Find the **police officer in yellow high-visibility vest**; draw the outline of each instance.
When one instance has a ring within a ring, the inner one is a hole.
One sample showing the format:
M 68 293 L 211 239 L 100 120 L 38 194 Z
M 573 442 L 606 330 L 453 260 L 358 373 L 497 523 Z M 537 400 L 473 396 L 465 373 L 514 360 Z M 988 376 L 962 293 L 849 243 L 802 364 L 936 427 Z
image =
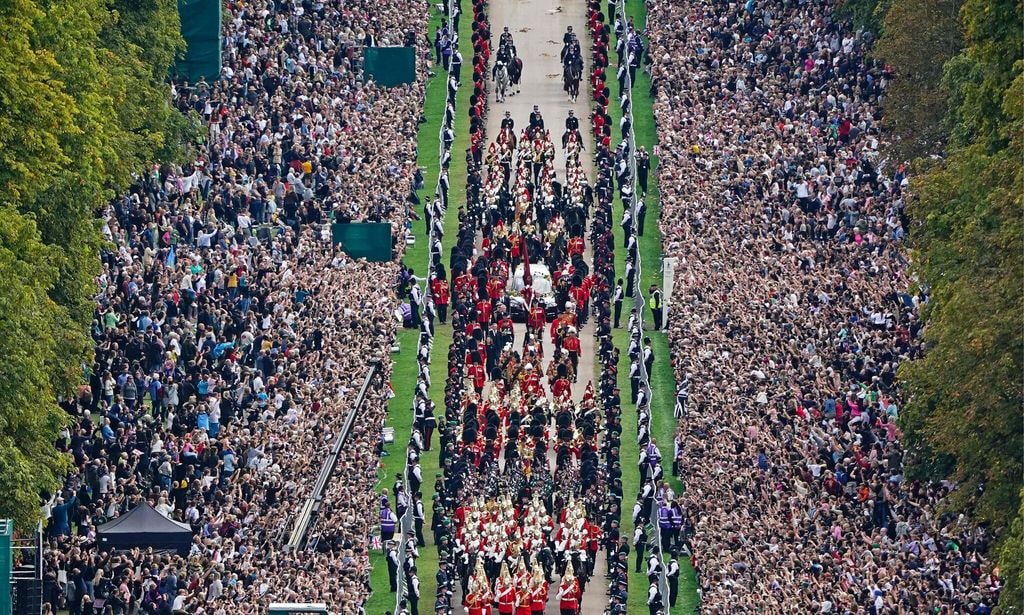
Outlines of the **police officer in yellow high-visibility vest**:
M 663 307 L 662 294 L 656 285 L 651 285 L 649 290 L 650 294 L 650 303 L 653 315 L 654 327 L 655 330 L 659 330 L 662 328 L 663 312 Z

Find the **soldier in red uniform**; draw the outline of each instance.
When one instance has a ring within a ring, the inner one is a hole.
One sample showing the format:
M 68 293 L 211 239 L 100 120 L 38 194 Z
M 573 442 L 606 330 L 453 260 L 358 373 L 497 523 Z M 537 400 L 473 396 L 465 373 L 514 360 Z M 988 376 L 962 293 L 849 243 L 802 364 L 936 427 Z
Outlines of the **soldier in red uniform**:
M 592 577 L 594 572 L 594 566 L 596 562 L 597 554 L 600 547 L 600 543 L 603 537 L 603 532 L 599 525 L 592 524 L 589 520 L 585 520 L 584 526 L 587 532 L 587 536 L 588 566 L 589 566 L 588 577 Z
M 449 286 L 446 280 L 442 278 L 435 278 L 432 283 L 432 293 L 434 304 L 437 309 L 438 318 L 442 324 L 446 324 L 447 315 L 450 298 L 450 291 Z
M 467 293 L 473 298 L 473 292 L 476 285 L 475 280 L 471 273 L 465 272 L 457 277 L 455 280 L 455 291 L 460 294 Z
M 501 279 L 495 276 L 493 276 L 488 280 L 487 287 L 488 296 L 491 302 L 492 307 L 496 306 L 503 296 L 504 292 L 504 285 Z
M 571 385 L 567 378 L 566 379 L 564 376 L 557 378 L 552 386 L 552 396 L 556 400 L 571 396 Z
M 522 239 L 520 233 L 516 232 L 509 235 L 510 251 L 510 255 L 513 262 L 516 263 L 519 261 L 521 254 L 521 249 Z
M 568 243 L 568 254 L 569 258 L 577 254 L 582 255 L 584 252 L 585 243 L 583 237 L 572 237 Z
M 524 368 L 522 379 L 521 389 L 525 392 L 537 393 L 539 395 L 543 395 L 543 391 L 540 384 L 540 373 L 534 368 L 532 364 L 527 364 Z
M 517 600 L 517 589 L 509 573 L 508 568 L 503 568 L 501 575 L 495 583 L 495 601 L 497 602 L 499 615 L 513 615 Z
M 580 585 L 574 574 L 572 562 L 568 562 L 557 593 L 557 598 L 559 602 L 560 615 L 578 615 L 581 595 Z
M 539 340 L 546 321 L 546 316 L 544 308 L 538 304 L 534 304 L 530 309 L 530 311 L 527 322 L 530 332 L 535 334 Z
M 563 348 L 568 351 L 570 360 L 572 362 L 575 380 L 575 375 L 578 371 L 578 365 L 581 349 L 581 343 L 576 331 L 575 328 L 570 328 L 565 338 L 562 342 Z
M 486 381 L 486 368 L 481 364 L 469 365 L 469 374 L 473 381 L 474 390 L 475 390 L 477 394 L 482 394 Z
M 484 327 L 490 323 L 493 310 L 491 302 L 482 299 L 476 303 L 477 317 L 477 322 Z
M 544 578 L 543 573 L 539 565 L 535 564 L 529 588 L 531 615 L 543 615 L 548 598 L 548 584 Z
M 482 565 L 483 559 L 478 557 L 477 562 L 476 570 L 473 576 L 469 581 L 468 586 L 469 590 L 465 599 L 468 615 L 491 615 L 491 603 L 493 599 L 493 595 L 490 589 L 488 581 Z
M 586 323 L 586 317 L 585 306 L 589 298 L 585 286 L 579 285 L 580 286 L 575 286 L 570 289 L 570 295 L 576 307 L 576 317 L 580 323 Z

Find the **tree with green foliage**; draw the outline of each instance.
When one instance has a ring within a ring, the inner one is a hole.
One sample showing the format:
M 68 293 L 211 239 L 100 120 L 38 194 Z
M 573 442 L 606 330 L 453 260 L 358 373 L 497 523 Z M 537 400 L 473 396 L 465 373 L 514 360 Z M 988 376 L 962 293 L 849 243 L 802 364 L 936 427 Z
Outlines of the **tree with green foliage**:
M 1024 613 L 1024 556 L 1024 488 L 1018 496 L 1021 503 L 1016 515 L 1002 544 L 998 557 L 1000 564 L 1000 574 L 1004 583 L 998 611 L 1007 614 L 1015 614 Z
M 990 151 L 1005 146 L 1008 138 L 1006 127 L 1010 117 L 1005 113 L 1004 96 L 1016 76 L 1020 74 L 1021 49 L 1024 45 L 1024 29 L 1020 28 L 1024 10 L 1019 3 L 1012 0 L 965 0 L 961 13 L 961 21 L 966 45 L 961 53 L 945 65 L 943 80 L 943 87 L 950 93 L 948 123 L 952 128 L 949 144 L 950 151 L 976 143 L 982 144 Z
M 957 504 L 970 507 L 980 519 L 1005 526 L 1018 505 L 1023 445 L 1020 410 L 1024 397 L 1021 381 L 1024 338 L 1020 335 L 1024 245 L 1022 219 L 1024 200 L 1019 189 L 1024 179 L 1020 162 L 1024 153 L 1018 135 L 1013 146 L 990 155 L 978 144 L 957 152 L 942 167 L 917 178 L 912 184 L 914 196 L 909 213 L 922 223 L 914 235 L 913 259 L 921 279 L 931 287 L 927 308 L 926 351 L 922 359 L 905 365 L 901 375 L 911 395 L 905 418 L 912 437 L 921 435 L 930 448 L 955 460 L 954 478 L 961 487 L 952 497 Z
M 892 152 L 900 160 L 910 160 L 926 155 L 943 153 L 948 131 L 946 120 L 948 95 L 942 85 L 943 65 L 959 51 L 962 43 L 960 34 L 959 11 L 962 0 L 904 0 L 893 4 L 885 15 L 882 34 L 874 50 L 874 54 L 896 67 L 896 79 L 886 88 L 884 126 L 892 143 Z
M 184 48 L 175 0 L 10 0 L 0 5 L 0 154 L 0 262 L 6 283 L 0 291 L 0 347 L 5 351 L 0 396 L 0 514 L 25 522 L 39 515 L 38 493 L 58 486 L 66 462 L 53 445 L 65 416 L 56 404 L 59 397 L 72 395 L 91 353 L 90 326 L 102 238 L 96 214 L 148 164 L 177 157 L 192 132 L 190 121 L 173 108 L 166 76 L 172 63 Z
M 0 287 L 0 383 L 0 517 L 13 517 L 18 528 L 30 527 L 39 515 L 39 492 L 54 488 L 57 479 L 68 466 L 67 458 L 57 453 L 54 444 L 67 418 L 57 403 L 54 391 L 80 376 L 79 357 L 66 355 L 63 340 L 78 328 L 63 308 L 48 295 L 57 279 L 60 250 L 41 241 L 38 230 L 29 218 L 8 207 L 0 206 L 0 277 L 4 282 Z
M 1000 600 L 1001 612 L 1023 613 L 1020 574 L 1021 527 L 1024 522 L 1022 492 L 1024 436 L 1021 409 L 1024 404 L 1024 334 L 1021 327 L 1024 302 L 1024 165 L 1024 76 L 1022 6 L 1014 1 L 965 0 L 958 14 L 964 47 L 942 66 L 942 88 L 921 84 L 929 92 L 904 95 L 914 107 L 922 96 L 945 97 L 947 137 L 944 160 L 917 160 L 908 212 L 913 219 L 912 260 L 919 282 L 928 289 L 924 356 L 901 367 L 900 376 L 909 398 L 901 419 L 913 457 L 912 471 L 934 478 L 950 477 L 959 485 L 947 503 L 993 528 L 1002 543 L 992 556 L 998 558 L 1007 586 Z M 912 45 L 922 18 L 912 19 L 915 3 L 894 5 L 887 15 L 880 53 L 896 62 L 897 72 L 929 71 L 906 47 Z M 896 131 L 911 134 L 941 134 L 941 127 L 899 125 Z M 940 98 L 930 99 L 925 105 L 936 125 Z M 920 154 L 934 149 L 931 142 Z
M 838 0 L 837 5 L 837 16 L 841 19 L 851 21 L 855 29 L 865 31 L 875 35 L 880 34 L 883 28 L 883 22 L 887 12 L 893 0 Z

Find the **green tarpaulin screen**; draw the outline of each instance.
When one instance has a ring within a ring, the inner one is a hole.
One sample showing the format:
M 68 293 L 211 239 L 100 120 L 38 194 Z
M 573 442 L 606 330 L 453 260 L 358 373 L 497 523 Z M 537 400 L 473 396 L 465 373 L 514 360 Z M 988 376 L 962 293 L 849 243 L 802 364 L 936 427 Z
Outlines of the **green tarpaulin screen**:
M 366 47 L 363 52 L 364 66 L 363 80 L 368 80 L 371 75 L 377 84 L 388 87 L 413 82 L 415 78 L 415 51 L 413 47 Z
M 178 61 L 173 69 L 176 76 L 186 79 L 191 83 L 197 82 L 200 77 L 205 77 L 207 81 L 212 81 L 219 76 L 221 68 L 221 0 L 178 0 L 178 9 L 180 14 L 182 35 L 188 45 L 185 56 Z
M 13 521 L 6 519 L 0 520 L 0 615 L 5 615 L 12 612 L 11 591 L 12 551 L 11 546 L 13 531 Z
M 332 239 L 335 244 L 341 243 L 343 251 L 352 256 L 358 258 L 365 258 L 370 261 L 377 262 L 383 262 L 391 260 L 392 254 L 392 242 L 391 225 L 387 223 L 332 223 Z

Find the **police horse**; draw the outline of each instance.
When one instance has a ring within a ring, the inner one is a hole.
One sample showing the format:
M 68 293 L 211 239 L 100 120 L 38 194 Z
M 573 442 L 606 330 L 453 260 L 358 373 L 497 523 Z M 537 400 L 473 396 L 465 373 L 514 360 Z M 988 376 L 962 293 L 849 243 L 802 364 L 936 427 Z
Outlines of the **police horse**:
M 578 46 L 565 54 L 563 61 L 563 87 L 573 102 L 576 102 L 579 94 L 583 71 L 583 61 Z
M 496 55 L 496 63 L 494 75 L 497 83 L 498 77 L 497 65 L 503 65 L 506 73 L 508 83 L 505 88 L 506 92 L 511 95 L 519 92 L 522 74 L 522 60 L 517 56 L 516 49 L 510 34 L 506 31 L 502 36 L 498 51 Z M 498 102 L 504 102 L 505 92 L 498 97 Z
M 510 84 L 510 78 L 508 66 L 502 60 L 498 60 L 493 69 L 493 75 L 495 86 L 496 102 L 503 103 Z
M 508 64 L 508 69 L 511 89 L 514 90 L 509 93 L 513 95 L 521 91 L 520 87 L 521 83 L 523 64 L 520 57 L 513 55 L 510 62 Z

